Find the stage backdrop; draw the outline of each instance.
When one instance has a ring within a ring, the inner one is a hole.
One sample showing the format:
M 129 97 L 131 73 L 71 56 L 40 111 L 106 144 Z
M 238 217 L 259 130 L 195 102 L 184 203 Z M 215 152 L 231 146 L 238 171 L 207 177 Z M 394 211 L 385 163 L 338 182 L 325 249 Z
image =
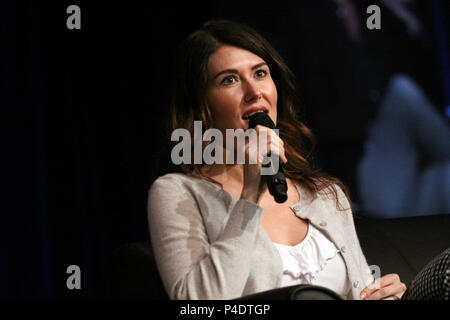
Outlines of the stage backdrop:
M 444 98 L 433 21 L 433 7 L 424 2 L 414 8 L 428 29 L 420 42 L 409 40 L 406 29 L 387 13 L 383 18 L 383 28 L 374 34 L 362 28 L 368 46 L 363 49 L 376 56 L 378 65 L 364 64 L 364 56 L 350 41 L 334 1 L 315 1 L 313 5 L 276 2 L 272 6 L 213 1 L 208 4 L 132 2 L 94 4 L 86 1 L 61 1 L 57 4 L 40 4 L 35 1 L 2 1 L 0 5 L 0 69 L 2 81 L 0 89 L 2 170 L 1 178 L 0 231 L 2 254 L 0 258 L 0 299 L 67 299 L 106 298 L 110 296 L 109 257 L 113 249 L 124 243 L 149 240 L 146 212 L 147 192 L 153 180 L 162 172 L 158 166 L 159 151 L 167 142 L 161 139 L 161 118 L 166 105 L 173 54 L 180 40 L 210 18 L 230 18 L 250 24 L 266 36 L 297 75 L 304 109 L 297 111 L 320 140 L 315 161 L 326 171 L 341 178 L 350 186 L 353 198 L 357 201 L 353 170 L 360 154 L 367 124 L 376 110 L 376 90 L 381 90 L 388 75 L 402 70 L 414 76 L 438 106 L 443 106 Z M 67 268 L 73 264 L 81 269 L 81 290 L 69 290 L 66 285 Z M 81 29 L 68 30 L 66 9 L 74 3 L 81 9 Z M 371 80 L 369 87 L 357 87 L 358 75 Z M 358 1 L 360 14 L 364 16 L 368 3 Z M 368 99 L 367 91 L 374 89 L 374 100 Z

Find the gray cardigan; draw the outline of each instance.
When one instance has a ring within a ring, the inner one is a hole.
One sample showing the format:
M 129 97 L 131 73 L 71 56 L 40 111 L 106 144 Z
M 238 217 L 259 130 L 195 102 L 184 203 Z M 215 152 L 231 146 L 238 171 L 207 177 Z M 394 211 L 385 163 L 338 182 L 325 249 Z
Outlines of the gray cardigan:
M 177 173 L 171 173 L 158 178 L 149 189 L 148 216 L 152 244 L 157 265 L 165 288 L 171 299 L 231 299 L 280 287 L 283 268 L 280 255 L 260 222 L 263 214 L 263 208 L 247 200 L 237 200 L 219 186 L 206 180 Z M 343 211 L 337 210 L 333 197 L 319 193 L 314 196 L 297 184 L 301 200 L 290 207 L 299 218 L 306 219 L 328 237 L 341 251 L 352 287 L 348 299 L 359 299 L 359 293 L 373 278 L 361 249 L 354 225 L 351 209 L 345 195 L 338 186 L 339 200 L 347 210 Z

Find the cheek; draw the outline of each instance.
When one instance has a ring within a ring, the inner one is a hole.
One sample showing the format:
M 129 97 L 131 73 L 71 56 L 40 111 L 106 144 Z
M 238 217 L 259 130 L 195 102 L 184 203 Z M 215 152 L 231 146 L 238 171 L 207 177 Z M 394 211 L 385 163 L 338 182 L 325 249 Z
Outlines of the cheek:
M 276 109 L 278 97 L 276 88 L 275 88 L 273 93 L 272 98 L 273 101 L 272 101 L 275 108 L 276 111 Z
M 230 116 L 239 110 L 239 101 L 236 95 L 230 91 L 224 92 L 212 92 L 208 97 L 208 103 L 214 115 L 222 118 L 226 116 Z
M 272 80 L 271 93 L 272 101 L 274 104 L 274 106 L 276 106 L 277 100 L 278 98 L 277 89 L 274 82 Z
M 276 125 L 277 121 L 277 108 L 278 96 L 276 87 L 274 83 L 273 84 L 270 88 L 268 96 L 269 102 L 271 106 L 271 110 L 269 112 L 270 116 Z
M 273 85 L 270 91 L 269 97 L 272 108 L 273 106 L 273 110 L 276 114 L 277 107 L 277 105 L 278 97 L 277 90 L 274 84 Z

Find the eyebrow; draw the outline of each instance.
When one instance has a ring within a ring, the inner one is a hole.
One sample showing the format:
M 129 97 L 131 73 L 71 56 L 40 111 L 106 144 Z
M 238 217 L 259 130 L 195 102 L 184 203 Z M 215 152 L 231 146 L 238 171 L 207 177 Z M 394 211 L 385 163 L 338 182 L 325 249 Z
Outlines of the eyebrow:
M 227 73 L 237 74 L 238 72 L 238 70 L 236 69 L 225 69 L 216 74 L 213 78 L 214 81 L 219 75 Z M 267 63 L 263 62 L 257 64 L 250 69 L 253 70 L 261 67 L 265 65 L 267 66 Z

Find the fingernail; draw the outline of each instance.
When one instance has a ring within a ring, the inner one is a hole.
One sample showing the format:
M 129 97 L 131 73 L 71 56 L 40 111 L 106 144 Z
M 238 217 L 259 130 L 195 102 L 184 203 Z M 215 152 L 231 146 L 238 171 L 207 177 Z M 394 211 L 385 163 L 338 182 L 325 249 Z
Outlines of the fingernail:
M 364 300 L 366 297 L 366 293 L 362 293 L 361 295 L 361 299 Z

